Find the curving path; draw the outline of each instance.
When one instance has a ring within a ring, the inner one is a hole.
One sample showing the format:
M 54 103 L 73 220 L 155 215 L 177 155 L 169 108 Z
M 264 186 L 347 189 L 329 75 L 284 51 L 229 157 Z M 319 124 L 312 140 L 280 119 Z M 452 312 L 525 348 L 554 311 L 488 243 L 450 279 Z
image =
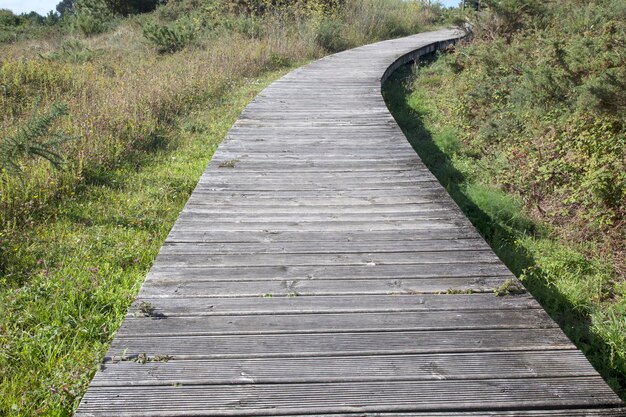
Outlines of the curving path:
M 403 62 L 454 41 L 461 34 L 448 29 L 365 46 L 324 58 L 290 73 L 264 90 L 245 110 L 213 158 L 166 241 L 133 306 L 79 408 L 78 416 L 241 416 L 245 415 L 420 416 L 518 415 L 531 416 L 624 416 L 623 404 L 533 298 L 527 295 L 496 297 L 491 290 L 512 276 L 415 154 L 388 111 L 380 93 L 382 79 Z

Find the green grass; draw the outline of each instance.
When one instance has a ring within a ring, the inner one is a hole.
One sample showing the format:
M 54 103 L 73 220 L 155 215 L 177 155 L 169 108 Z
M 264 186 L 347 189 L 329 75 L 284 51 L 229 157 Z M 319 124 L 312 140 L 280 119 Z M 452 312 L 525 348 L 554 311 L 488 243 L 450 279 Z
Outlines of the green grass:
M 35 217 L 33 226 L 24 230 L 21 239 L 14 239 L 13 256 L 21 264 L 12 266 L 17 270 L 28 271 L 27 278 L 8 275 L 0 278 L 0 374 L 0 416 L 63 415 L 72 414 L 137 292 L 162 243 L 218 145 L 245 105 L 265 86 L 286 71 L 267 73 L 259 78 L 241 82 L 175 123 L 167 131 L 167 145 L 152 147 L 140 160 L 123 164 L 115 169 L 90 172 L 83 186 L 59 205 Z
M 330 34 L 341 39 L 342 48 L 417 32 L 442 20 L 441 7 L 399 0 L 345 1 L 341 7 L 323 7 L 319 0 L 280 3 L 258 13 L 246 12 L 239 1 L 184 0 L 165 3 L 152 13 L 110 19 L 113 13 L 84 11 L 86 19 L 73 15 L 49 27 L 11 24 L 12 14 L 0 21 L 0 146 L 27 127 L 36 125 L 33 114 L 40 110 L 44 115 L 56 104 L 67 104 L 68 114 L 50 123 L 50 133 L 62 133 L 75 139 L 50 149 L 63 157 L 63 170 L 56 170 L 34 153 L 14 152 L 15 146 L 1 146 L 3 166 L 18 166 L 12 173 L 0 166 L 0 317 L 0 416 L 70 415 L 77 405 L 165 237 L 220 140 L 244 106 L 261 87 L 279 74 L 270 72 L 325 55 L 331 46 L 320 42 Z M 30 133 L 23 142 L 47 141 L 50 137 Z M 238 160 L 225 161 L 222 168 L 233 168 Z M 247 84 L 242 81 L 266 73 L 261 79 Z M 93 36 L 81 36 L 76 26 Z
M 406 68 L 399 71 L 384 85 L 384 95 L 390 109 L 416 151 L 502 260 L 522 281 L 527 288 L 622 398 L 626 398 L 626 285 L 615 272 L 611 258 L 600 253 L 590 244 L 573 244 L 557 237 L 550 227 L 535 220 L 525 208 L 523 196 L 506 192 L 494 180 L 494 173 L 509 169 L 497 155 L 486 155 L 479 149 L 470 148 L 440 110 L 441 101 L 437 101 L 442 79 L 435 62 L 430 70 L 418 72 L 417 76 Z

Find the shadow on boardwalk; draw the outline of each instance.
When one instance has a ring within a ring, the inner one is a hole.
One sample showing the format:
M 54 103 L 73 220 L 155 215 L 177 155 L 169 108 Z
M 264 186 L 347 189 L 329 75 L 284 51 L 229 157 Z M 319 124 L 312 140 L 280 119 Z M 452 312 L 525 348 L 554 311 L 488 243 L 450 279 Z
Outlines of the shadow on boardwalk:
M 539 267 L 532 254 L 519 245 L 515 245 L 515 240 L 523 235 L 537 237 L 540 233 L 533 225 L 526 222 L 504 228 L 502 224 L 480 208 L 467 194 L 464 189 L 467 178 L 454 165 L 450 157 L 437 146 L 432 133 L 423 123 L 423 115 L 409 105 L 407 99 L 411 92 L 409 83 L 413 74 L 411 65 L 405 65 L 393 74 L 383 87 L 383 95 L 391 112 L 416 152 L 446 190 L 504 263 L 518 277 L 525 275 L 524 284 L 527 288 L 579 349 L 583 351 L 592 364 L 622 399 L 626 399 L 626 362 L 617 358 L 611 358 L 611 348 L 604 339 L 593 333 L 589 310 L 573 305 L 566 296 L 544 278 L 548 274 Z M 427 66 L 437 58 L 434 53 L 422 58 L 422 64 Z M 623 370 L 619 374 L 615 369 Z

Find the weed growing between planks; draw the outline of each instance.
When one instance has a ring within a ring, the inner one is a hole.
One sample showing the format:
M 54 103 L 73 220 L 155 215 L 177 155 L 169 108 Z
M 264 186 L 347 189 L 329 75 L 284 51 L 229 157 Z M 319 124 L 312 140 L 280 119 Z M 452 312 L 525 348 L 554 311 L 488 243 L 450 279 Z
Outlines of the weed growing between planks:
M 496 154 L 485 154 L 461 141 L 460 136 L 442 109 L 445 104 L 442 84 L 445 80 L 440 61 L 435 61 L 430 68 L 426 66 L 414 75 L 409 67 L 404 67 L 390 78 L 383 90 L 386 101 L 393 115 L 418 154 L 502 260 L 522 281 L 527 288 L 622 398 L 626 398 L 626 286 L 612 267 L 611 259 L 588 255 L 594 251 L 589 244 L 575 244 L 560 238 L 551 227 L 535 219 L 526 211 L 520 195 L 504 192 L 494 180 L 493 171 L 507 168 Z M 497 289 L 500 294 L 519 291 L 512 281 Z

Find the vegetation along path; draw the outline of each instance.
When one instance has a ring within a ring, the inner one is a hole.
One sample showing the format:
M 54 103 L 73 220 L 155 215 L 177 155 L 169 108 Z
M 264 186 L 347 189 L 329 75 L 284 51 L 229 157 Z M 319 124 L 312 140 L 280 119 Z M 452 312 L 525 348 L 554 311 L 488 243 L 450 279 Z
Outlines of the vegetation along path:
M 294 71 L 264 90 L 244 111 L 213 158 L 166 241 L 133 306 L 79 407 L 78 416 L 335 415 L 366 413 L 417 415 L 475 415 L 624 416 L 624 405 L 534 299 L 525 292 L 416 155 L 388 111 L 380 91 L 382 82 L 398 65 L 453 42 L 462 34 L 450 29 L 364 46 L 325 58 Z

